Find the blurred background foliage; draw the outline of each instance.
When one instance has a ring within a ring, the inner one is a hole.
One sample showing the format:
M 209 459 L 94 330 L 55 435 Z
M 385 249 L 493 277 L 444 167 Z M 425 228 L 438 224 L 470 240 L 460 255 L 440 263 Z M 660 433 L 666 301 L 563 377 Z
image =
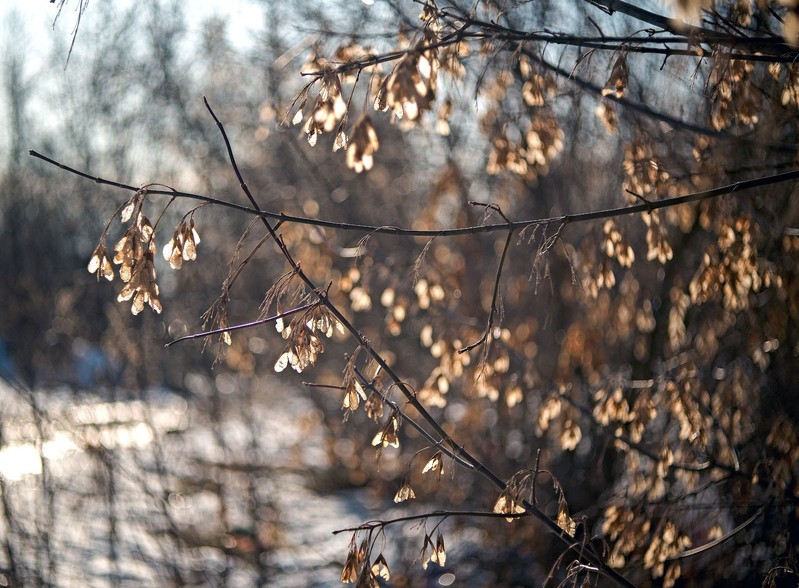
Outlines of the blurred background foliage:
M 163 313 L 131 315 L 128 303 L 116 303 L 118 282 L 97 284 L 85 268 L 108 221 L 129 195 L 72 175 L 27 156 L 30 148 L 89 174 L 139 186 L 152 182 L 245 204 L 218 130 L 201 101 L 205 96 L 229 133 L 243 175 L 263 209 L 336 222 L 434 229 L 503 221 L 501 215 L 469 202 L 495 203 L 512 220 L 550 217 L 660 199 L 784 171 L 797 165 L 796 69 L 760 61 L 730 61 L 723 51 L 699 57 L 640 54 L 617 42 L 615 51 L 545 43 L 528 45 L 534 56 L 570 75 L 566 77 L 513 49 L 499 35 L 459 45 L 441 72 L 434 101 L 416 122 L 373 111 L 374 87 L 394 64 L 343 80 L 350 131 L 366 112 L 380 141 L 372 170 L 358 174 L 332 149 L 335 132 L 322 133 L 315 148 L 305 139 L 319 82 L 304 109 L 295 98 L 315 68 L 408 45 L 431 26 L 414 2 L 242 2 L 205 13 L 173 0 L 91 4 L 76 2 L 6 10 L 2 52 L 4 143 L 0 196 L 0 372 L 3 376 L 1 577 L 9 585 L 330 585 L 338 582 L 349 539 L 329 532 L 364 520 L 442 509 L 491 511 L 497 491 L 446 461 L 444 475 L 420 474 L 431 453 L 412 429 L 403 425 L 401 450 L 376 451 L 369 445 L 378 427 L 360 409 L 342 419 L 342 372 L 356 345 L 336 335 L 317 366 L 300 374 L 272 370 L 286 343 L 270 324 L 233 333 L 229 347 L 215 339 L 163 344 L 203 329 L 202 315 L 217 299 L 231 259 L 253 254 L 229 295 L 228 324 L 257 320 L 268 292 L 289 267 L 241 213 L 212 206 L 197 209 L 198 260 L 172 272 L 159 253 L 182 216 L 196 204 L 177 200 L 159 221 L 157 267 Z M 531 226 L 513 235 L 502 270 L 500 305 L 486 345 L 458 354 L 483 334 L 506 236 L 504 231 L 429 239 L 283 223 L 279 233 L 304 270 L 354 321 L 453 437 L 506 478 L 541 465 L 537 504 L 555 519 L 561 507 L 553 476 L 568 502 L 568 511 L 620 571 L 638 585 L 752 585 L 795 581 L 799 486 L 797 360 L 799 216 L 793 182 L 708 201 L 590 224 Z M 562 546 L 533 522 L 452 518 L 442 525 L 450 554 L 445 567 L 414 562 L 434 524 L 390 527 L 378 541 L 392 570 L 392 585 L 514 586 L 597 580 L 568 570 Z M 480 3 L 478 13 L 515 30 L 630 39 L 643 24 L 620 13 L 607 14 L 586 2 Z M 704 16 L 714 29 L 780 39 L 795 10 L 779 3 L 719 2 Z M 645 108 L 627 108 L 573 81 L 582 80 Z M 697 2 L 650 3 L 648 9 L 675 15 Z M 395 506 L 392 497 L 409 480 L 418 499 Z M 168 201 L 149 198 L 145 206 L 154 220 Z M 109 248 L 124 232 L 116 218 L 110 224 Z M 683 551 L 725 539 L 690 558 Z M 284 310 L 299 298 L 288 288 L 281 303 Z M 61 10 L 54 32 L 41 25 Z M 300 107 L 300 125 L 282 124 Z M 40 465 L 12 469 L 21 458 Z

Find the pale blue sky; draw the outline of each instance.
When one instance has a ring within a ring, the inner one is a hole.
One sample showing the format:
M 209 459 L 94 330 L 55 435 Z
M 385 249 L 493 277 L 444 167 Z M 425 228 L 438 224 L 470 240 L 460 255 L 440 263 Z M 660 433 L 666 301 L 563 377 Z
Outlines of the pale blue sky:
M 43 104 L 39 91 L 44 83 L 59 86 L 71 73 L 71 69 L 80 67 L 80 60 L 75 58 L 83 51 L 90 49 L 82 45 L 83 40 L 79 32 L 75 46 L 75 54 L 62 77 L 52 72 L 63 71 L 78 15 L 79 0 L 69 0 L 56 21 L 57 5 L 46 0 L 0 0 L 0 63 L 12 52 L 23 57 L 23 81 L 34 82 L 29 104 L 35 115 L 39 125 L 48 124 L 58 117 L 58 105 Z M 229 40 L 243 50 L 263 24 L 263 5 L 251 0 L 215 0 L 211 1 L 193 2 L 185 10 L 188 27 L 197 27 L 210 16 L 217 14 L 224 15 L 228 22 Z M 9 149 L 9 136 L 3 129 L 8 129 L 8 81 L 5 74 L 0 77 L 0 153 Z M 46 81 L 36 76 L 42 70 L 46 60 L 53 59 L 53 55 L 60 55 L 60 68 L 49 68 Z M 91 23 L 93 9 L 99 5 L 90 2 L 80 26 L 88 27 Z M 122 10 L 138 0 L 115 0 L 114 6 Z

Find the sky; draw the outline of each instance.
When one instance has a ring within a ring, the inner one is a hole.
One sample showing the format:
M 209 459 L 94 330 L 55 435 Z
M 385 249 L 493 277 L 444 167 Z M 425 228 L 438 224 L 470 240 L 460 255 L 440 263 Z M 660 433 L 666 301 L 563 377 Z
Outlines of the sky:
M 79 0 L 68 0 L 58 17 L 57 3 L 52 3 L 48 0 L 1 0 L 0 5 L 0 65 L 12 51 L 24 56 L 23 80 L 32 86 L 33 104 L 37 102 L 37 88 L 43 81 L 37 76 L 46 60 L 53 59 L 53 47 L 62 47 L 55 54 L 63 53 L 64 79 L 70 75 L 70 68 L 80 67 L 74 60 L 67 64 L 67 57 L 78 15 Z M 249 40 L 256 37 L 252 33 L 262 28 L 263 18 L 263 6 L 252 0 L 216 0 L 191 3 L 191 8 L 185 11 L 189 28 L 197 27 L 209 17 L 218 14 L 227 17 L 229 38 L 233 46 L 243 50 Z M 9 149 L 10 138 L 2 129 L 9 129 L 8 80 L 4 74 L 0 79 L 0 153 Z M 34 114 L 40 124 L 57 116 L 58 105 L 40 105 Z M 83 16 L 82 27 L 91 22 L 94 3 L 90 2 Z M 115 0 L 114 6 L 121 11 L 138 0 Z M 75 44 L 76 54 L 83 50 L 90 49 L 81 44 L 86 42 L 78 32 Z M 49 75 L 48 83 L 59 84 L 65 80 Z
M 24 46 L 34 54 L 42 54 L 41 50 L 49 45 L 55 37 L 66 43 L 70 43 L 77 17 L 78 0 L 68 0 L 57 20 L 57 3 L 52 3 L 47 0 L 3 0 L 0 4 L 0 18 L 4 23 L 12 12 L 18 13 L 22 18 L 26 35 L 28 39 Z M 258 28 L 262 20 L 263 7 L 251 0 L 212 0 L 192 3 L 191 9 L 186 12 L 189 22 L 195 25 L 213 14 L 225 14 L 229 19 L 231 33 L 241 33 L 230 35 L 234 39 L 248 39 L 247 32 Z M 122 9 L 137 0 L 120 0 L 114 3 Z M 91 1 L 83 17 L 90 20 L 92 5 Z M 79 35 L 76 43 L 80 43 Z

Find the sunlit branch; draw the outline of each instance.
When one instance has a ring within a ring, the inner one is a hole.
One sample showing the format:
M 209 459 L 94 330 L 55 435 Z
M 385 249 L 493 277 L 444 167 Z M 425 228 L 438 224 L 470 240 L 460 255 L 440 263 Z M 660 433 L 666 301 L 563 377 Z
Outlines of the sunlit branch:
M 766 55 L 761 51 L 750 54 L 735 54 L 734 59 L 794 63 L 799 57 L 799 52 L 789 46 L 770 38 L 731 37 L 725 33 L 719 33 L 695 27 L 701 36 L 683 37 L 688 49 L 639 47 L 647 39 L 634 37 L 611 45 L 602 38 L 576 37 L 549 32 L 523 32 L 476 19 L 469 15 L 459 15 L 440 10 L 440 14 L 454 20 L 455 30 L 435 42 L 342 63 L 320 72 L 309 72 L 302 75 L 314 76 L 314 82 L 327 73 L 341 74 L 353 71 L 360 71 L 371 66 L 398 60 L 408 54 L 432 50 L 452 45 L 465 40 L 493 40 L 504 43 L 510 52 L 523 53 L 544 67 L 584 89 L 646 116 L 667 123 L 673 127 L 712 137 L 750 141 L 747 137 L 736 136 L 729 133 L 684 121 L 622 96 L 608 95 L 603 97 L 603 88 L 575 75 L 573 71 L 569 71 L 548 62 L 527 47 L 527 43 L 534 42 L 591 47 L 598 49 L 618 51 L 624 44 L 626 51 L 659 53 L 665 57 L 680 55 L 699 57 L 696 50 L 689 46 L 699 38 L 709 43 L 725 41 L 729 43 L 750 44 L 760 48 L 760 43 L 777 50 Z M 612 10 L 632 10 L 638 17 L 648 17 L 650 22 L 678 36 L 659 41 L 663 44 L 677 41 L 680 37 L 670 20 L 614 0 L 601 3 Z M 769 147 L 795 152 L 795 144 L 767 143 Z M 481 32 L 470 31 L 471 26 L 481 28 Z
M 628 109 L 668 124 L 677 129 L 681 129 L 707 136 L 740 141 L 755 142 L 748 137 L 733 135 L 725 131 L 694 124 L 677 118 L 625 97 L 618 97 L 613 94 L 603 95 L 603 88 L 584 79 L 567 70 L 548 62 L 527 47 L 527 43 L 536 41 L 551 44 L 560 44 L 590 47 L 618 51 L 622 44 L 609 46 L 600 42 L 587 41 L 583 38 L 573 38 L 573 44 L 568 38 L 552 33 L 530 33 L 518 32 L 490 23 L 468 19 L 462 27 L 440 41 L 412 48 L 390 52 L 344 63 L 331 68 L 329 72 L 341 74 L 353 71 L 360 71 L 374 65 L 398 60 L 408 54 L 441 48 L 469 39 L 493 39 L 504 42 L 511 52 L 525 54 L 545 68 L 587 91 L 617 103 Z M 798 52 L 775 55 L 749 54 L 735 54 L 734 59 L 794 63 L 799 57 Z M 700 57 L 694 49 L 683 50 L 668 48 L 637 48 L 633 44 L 625 48 L 632 52 L 650 52 L 660 54 L 667 58 L 673 55 L 682 55 Z M 503 31 L 492 34 L 468 32 L 466 29 L 473 24 Z M 796 152 L 796 145 L 772 142 L 761 143 L 771 148 Z M 315 81 L 323 76 L 325 72 L 309 72 L 303 75 L 313 76 Z M 686 43 L 690 43 L 690 39 L 686 39 Z
M 326 291 L 317 288 L 292 257 L 284 242 L 276 233 L 265 217 L 262 217 L 263 223 L 274 241 L 299 278 L 308 286 L 318 299 L 336 318 L 387 375 L 405 398 L 440 438 L 440 443 L 419 425 L 416 429 L 437 446 L 447 445 L 453 457 L 457 453 L 457 463 L 463 461 L 503 492 L 507 487 L 505 482 L 461 446 L 457 444 L 422 404 L 360 331 L 354 326 L 328 298 Z M 223 125 L 206 101 L 206 106 L 224 138 L 230 161 L 242 188 L 256 209 L 258 205 L 246 185 L 239 170 Z M 536 506 L 525 501 L 525 509 L 544 524 L 564 542 L 570 546 L 574 544 L 574 539 L 563 530 Z M 600 565 L 604 574 L 623 586 L 633 586 L 630 582 L 620 574 L 606 565 L 597 554 L 591 552 L 584 556 L 590 561 Z
M 695 49 L 653 48 L 637 48 L 635 44 L 643 42 L 644 38 L 632 38 L 615 45 L 608 45 L 601 37 L 597 40 L 587 37 L 575 37 L 549 32 L 529 32 L 519 31 L 469 17 L 441 11 L 443 15 L 456 20 L 456 30 L 438 41 L 418 46 L 354 60 L 334 66 L 324 72 L 310 72 L 303 74 L 320 78 L 327 72 L 340 74 L 364 69 L 371 66 L 398 60 L 408 54 L 432 50 L 455 44 L 465 40 L 490 40 L 503 41 L 511 51 L 525 53 L 546 68 L 575 83 L 582 88 L 602 96 L 602 88 L 578 77 L 571 72 L 549 63 L 525 47 L 530 42 L 584 46 L 616 51 L 620 49 L 622 44 L 629 44 L 626 49 L 632 52 L 640 51 L 657 53 L 665 56 L 680 55 L 700 57 Z M 743 139 L 728 133 L 686 122 L 626 98 L 610 95 L 605 97 L 626 107 L 676 127 L 713 137 Z M 765 55 L 761 52 L 749 54 L 735 54 L 734 59 L 794 63 L 799 57 L 799 52 L 781 42 L 775 43 L 774 38 L 756 38 L 741 37 L 733 39 L 740 43 L 775 45 L 778 51 Z M 729 35 L 724 34 L 713 36 L 709 30 L 704 38 L 717 41 L 722 38 L 729 39 Z M 684 43 L 690 45 L 697 37 L 684 37 Z M 652 19 L 658 23 L 660 18 L 668 24 L 669 20 L 653 14 Z M 796 145 L 784 145 L 779 148 L 795 151 Z M 485 29 L 481 32 L 468 31 L 473 26 Z M 671 32 L 678 32 L 670 28 L 665 28 Z M 660 40 L 661 44 L 672 42 Z

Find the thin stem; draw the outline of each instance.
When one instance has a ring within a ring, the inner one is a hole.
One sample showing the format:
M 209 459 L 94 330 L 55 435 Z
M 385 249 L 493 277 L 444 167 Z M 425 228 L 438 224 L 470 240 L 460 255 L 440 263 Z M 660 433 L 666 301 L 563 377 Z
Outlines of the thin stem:
M 459 354 L 465 353 L 486 342 L 493 326 L 494 317 L 497 311 L 497 302 L 499 294 L 501 277 L 506 257 L 514 231 L 513 229 L 509 229 L 497 269 L 495 279 L 490 310 L 485 329 L 482 336 L 478 341 L 458 350 Z M 485 355 L 487 358 L 488 352 L 488 346 L 486 348 Z
M 192 334 L 180 337 L 172 341 L 165 344 L 165 347 L 169 347 L 175 344 L 183 341 L 195 339 L 213 335 L 228 332 L 249 328 L 278 320 L 309 309 L 318 306 L 319 302 L 313 302 L 275 315 L 254 321 L 226 327 Z
M 440 518 L 444 519 L 452 517 L 461 516 L 488 518 L 523 518 L 531 515 L 527 513 L 518 513 L 508 514 L 483 511 L 442 511 L 444 510 L 420 514 L 403 516 L 391 519 L 369 521 L 357 526 L 335 530 L 331 533 L 334 535 L 347 532 L 370 531 L 377 529 L 382 529 L 388 526 L 400 523 L 413 521 L 424 520 L 431 518 Z

